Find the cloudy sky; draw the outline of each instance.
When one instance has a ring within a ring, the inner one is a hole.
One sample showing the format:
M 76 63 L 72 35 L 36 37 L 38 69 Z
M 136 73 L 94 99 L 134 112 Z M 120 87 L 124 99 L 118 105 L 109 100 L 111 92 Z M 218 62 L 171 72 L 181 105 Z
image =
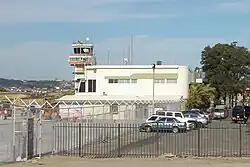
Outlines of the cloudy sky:
M 187 65 L 191 67 L 198 66 L 200 61 L 200 53 L 205 46 L 214 44 L 218 42 L 226 42 L 237 41 L 241 44 L 250 47 L 250 0 L 42 0 L 0 0 L 0 77 L 22 79 L 52 79 L 56 78 L 65 79 L 72 79 L 72 69 L 67 62 L 68 57 L 71 53 L 71 45 L 73 40 L 84 40 L 87 36 L 95 45 L 98 64 L 103 64 L 107 63 L 107 59 L 108 49 L 110 49 L 110 60 L 112 64 L 120 64 L 124 55 L 128 55 L 127 52 L 131 34 L 133 34 L 135 39 L 134 63 L 139 64 L 150 64 L 157 60 L 162 60 L 164 64 L 176 64 Z

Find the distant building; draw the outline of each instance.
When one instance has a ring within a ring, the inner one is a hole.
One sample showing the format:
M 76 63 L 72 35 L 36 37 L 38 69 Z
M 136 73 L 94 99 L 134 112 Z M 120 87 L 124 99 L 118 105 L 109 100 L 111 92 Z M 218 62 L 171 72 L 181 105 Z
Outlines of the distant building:
M 87 66 L 85 69 L 85 76 L 80 82 L 78 89 L 75 95 L 77 97 L 69 96 L 66 98 L 68 99 L 71 97 L 79 99 L 84 98 L 84 99 L 90 96 L 98 98 L 98 96 L 143 96 L 148 97 L 152 100 L 153 88 L 153 76 L 154 78 L 154 92 L 155 96 L 166 96 L 176 98 L 188 98 L 188 92 L 190 82 L 195 82 L 193 72 L 187 66 L 169 65 L 156 65 L 154 72 L 151 65 L 98 65 L 96 66 Z M 61 98 L 63 99 L 67 97 Z

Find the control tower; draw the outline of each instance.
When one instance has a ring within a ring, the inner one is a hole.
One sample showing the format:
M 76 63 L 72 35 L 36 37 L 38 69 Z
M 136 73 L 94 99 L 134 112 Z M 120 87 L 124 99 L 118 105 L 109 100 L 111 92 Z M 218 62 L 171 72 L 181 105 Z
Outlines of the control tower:
M 84 78 L 85 66 L 89 66 L 96 65 L 96 59 L 94 55 L 94 45 L 90 43 L 88 38 L 86 38 L 84 42 L 78 41 L 77 42 L 73 42 L 72 46 L 73 52 L 71 56 L 69 56 L 69 60 L 68 61 L 71 66 L 74 66 L 74 72 L 73 70 L 75 86 L 75 91 L 77 92 L 80 82 L 80 81 L 84 81 Z

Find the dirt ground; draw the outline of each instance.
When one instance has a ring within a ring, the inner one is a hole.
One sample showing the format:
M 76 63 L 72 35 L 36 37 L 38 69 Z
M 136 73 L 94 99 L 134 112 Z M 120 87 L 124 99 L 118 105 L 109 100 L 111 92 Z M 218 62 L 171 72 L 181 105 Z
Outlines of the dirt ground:
M 39 166 L 50 167 L 85 167 L 83 166 L 90 167 L 110 167 L 114 166 L 125 167 L 131 166 L 138 167 L 136 166 L 150 167 L 154 166 L 161 167 L 171 166 L 172 167 L 206 167 L 210 166 L 217 167 L 234 167 L 238 165 L 242 167 L 249 167 L 250 162 L 250 158 L 246 159 L 242 158 L 227 158 L 229 159 L 221 158 L 210 158 L 194 159 L 190 158 L 182 159 L 174 159 L 158 158 L 146 159 L 142 158 L 138 159 L 123 158 L 119 159 L 90 159 L 70 157 L 47 157 L 37 161 L 33 160 L 28 163 L 21 163 L 1 165 L 3 167 L 35 167 Z

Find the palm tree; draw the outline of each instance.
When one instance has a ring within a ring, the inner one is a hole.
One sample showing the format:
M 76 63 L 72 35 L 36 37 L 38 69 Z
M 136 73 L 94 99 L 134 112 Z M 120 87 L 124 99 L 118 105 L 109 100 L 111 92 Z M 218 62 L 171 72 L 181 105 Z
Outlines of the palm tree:
M 216 92 L 216 89 L 212 87 L 208 84 L 196 84 L 198 83 L 190 85 L 189 92 L 189 96 L 186 104 L 187 108 L 201 108 L 209 105 L 212 100 L 214 100 Z

